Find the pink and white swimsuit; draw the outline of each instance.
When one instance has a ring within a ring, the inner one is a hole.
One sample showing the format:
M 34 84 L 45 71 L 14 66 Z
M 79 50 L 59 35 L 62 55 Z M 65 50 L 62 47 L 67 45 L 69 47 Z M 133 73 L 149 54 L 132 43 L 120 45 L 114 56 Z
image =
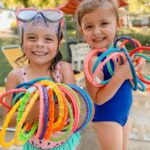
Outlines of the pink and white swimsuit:
M 38 138 L 34 137 L 32 137 L 29 141 L 33 146 L 37 148 L 48 149 L 60 146 L 61 145 L 66 142 L 66 141 L 69 137 L 62 141 L 58 142 L 53 142 L 49 140 L 45 141 L 47 140 L 39 140 Z M 56 65 L 55 70 L 55 76 L 53 77 L 55 82 L 60 82 L 58 83 L 62 82 L 62 76 L 60 72 L 60 68 L 62 63 L 60 62 Z M 24 82 L 28 82 L 25 70 L 25 68 L 19 68 L 21 69 L 22 77 Z M 59 132 L 60 135 L 65 133 L 63 132 Z

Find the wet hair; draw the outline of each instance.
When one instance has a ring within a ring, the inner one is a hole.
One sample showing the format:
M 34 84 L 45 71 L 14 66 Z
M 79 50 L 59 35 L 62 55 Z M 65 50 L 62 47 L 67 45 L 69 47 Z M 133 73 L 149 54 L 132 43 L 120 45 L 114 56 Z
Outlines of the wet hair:
M 62 55 L 59 49 L 59 44 L 61 41 L 63 37 L 63 34 L 61 28 L 61 20 L 58 24 L 58 30 L 56 31 L 57 33 L 56 32 L 58 39 L 58 43 L 57 52 L 56 56 L 52 59 L 50 65 L 48 69 L 53 72 L 55 71 L 55 68 L 58 62 L 62 60 Z M 27 23 L 23 23 L 25 24 L 20 27 L 19 28 L 19 29 L 21 33 L 20 32 L 21 38 L 21 48 L 23 45 L 23 38 L 26 26 Z M 15 62 L 17 63 L 15 64 L 23 64 L 24 60 L 25 62 L 27 58 L 28 59 L 24 53 L 22 56 L 18 58 Z M 38 26 L 38 28 L 41 24 L 41 23 L 40 19 L 37 19 L 32 22 L 30 23 L 32 23 L 32 27 L 34 27 Z M 43 18 L 44 24 L 46 28 L 50 27 L 48 25 L 49 22 Z M 28 62 L 30 63 L 29 59 Z
M 119 21 L 118 6 L 118 1 L 116 0 L 85 0 L 81 1 L 81 2 L 76 12 L 77 18 L 79 25 L 80 27 L 81 25 L 82 19 L 84 15 L 93 11 L 97 8 L 102 8 L 103 10 L 103 8 L 108 10 L 112 12 L 116 18 L 117 23 Z

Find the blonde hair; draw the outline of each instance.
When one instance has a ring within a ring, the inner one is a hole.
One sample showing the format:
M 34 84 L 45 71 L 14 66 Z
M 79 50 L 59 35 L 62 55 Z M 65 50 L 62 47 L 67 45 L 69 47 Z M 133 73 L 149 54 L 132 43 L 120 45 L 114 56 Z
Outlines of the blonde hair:
M 80 4 L 76 12 L 77 18 L 79 25 L 80 26 L 81 26 L 81 22 L 84 15 L 93 11 L 97 8 L 105 8 L 109 10 L 115 15 L 117 23 L 119 21 L 118 6 L 118 0 L 83 0 Z

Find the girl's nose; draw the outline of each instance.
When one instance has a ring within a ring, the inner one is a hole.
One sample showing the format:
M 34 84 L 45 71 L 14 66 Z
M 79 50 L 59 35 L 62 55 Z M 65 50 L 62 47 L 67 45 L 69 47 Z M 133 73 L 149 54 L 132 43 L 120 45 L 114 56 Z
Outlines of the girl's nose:
M 97 35 L 101 34 L 101 29 L 99 27 L 95 27 L 94 32 L 95 35 Z
M 37 42 L 36 46 L 37 45 L 38 46 L 42 46 L 43 48 L 44 44 L 44 41 L 42 39 L 38 39 Z

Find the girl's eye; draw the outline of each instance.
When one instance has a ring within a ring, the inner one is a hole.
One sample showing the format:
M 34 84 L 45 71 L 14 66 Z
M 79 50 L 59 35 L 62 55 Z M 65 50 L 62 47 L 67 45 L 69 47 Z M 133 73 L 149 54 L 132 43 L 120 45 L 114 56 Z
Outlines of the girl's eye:
M 47 42 L 50 42 L 55 41 L 51 38 L 45 38 L 46 43 Z
M 30 39 L 31 41 L 36 40 L 36 37 L 32 36 L 29 36 L 27 37 L 29 41 Z
M 85 29 L 91 29 L 92 27 L 92 25 L 87 25 L 89 26 L 85 26 Z
M 110 23 L 106 22 L 101 23 L 102 26 L 108 25 Z

